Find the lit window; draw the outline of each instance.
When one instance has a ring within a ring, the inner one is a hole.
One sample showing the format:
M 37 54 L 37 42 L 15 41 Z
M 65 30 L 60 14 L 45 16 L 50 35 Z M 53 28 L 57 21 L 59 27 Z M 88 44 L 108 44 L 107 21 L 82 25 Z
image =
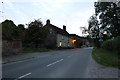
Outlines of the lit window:
M 77 40 L 72 40 L 73 45 L 76 41 Z
M 60 40 L 59 46 L 63 45 L 62 44 L 62 42 Z

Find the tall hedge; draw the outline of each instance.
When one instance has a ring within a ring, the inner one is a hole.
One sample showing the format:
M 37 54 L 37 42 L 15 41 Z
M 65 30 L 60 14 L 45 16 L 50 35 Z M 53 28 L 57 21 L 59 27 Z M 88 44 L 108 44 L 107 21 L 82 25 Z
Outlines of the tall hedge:
M 116 37 L 116 38 L 112 40 L 108 40 L 102 43 L 101 47 L 106 50 L 112 51 L 116 51 L 115 52 L 120 54 L 120 36 Z
M 113 40 L 108 40 L 104 42 L 103 41 L 102 47 L 103 49 L 112 51 L 113 49 Z
M 119 36 L 113 40 L 113 44 L 114 42 L 113 47 L 114 51 L 115 51 L 120 54 L 120 36 Z

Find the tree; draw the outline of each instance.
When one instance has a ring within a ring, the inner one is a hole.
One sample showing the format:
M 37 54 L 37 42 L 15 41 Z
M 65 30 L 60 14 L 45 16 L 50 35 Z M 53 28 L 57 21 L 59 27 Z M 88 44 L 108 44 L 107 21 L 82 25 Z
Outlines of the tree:
M 101 37 L 100 35 L 101 35 L 99 24 L 99 20 L 98 22 L 97 17 L 96 15 L 92 15 L 89 20 L 88 23 L 89 24 L 88 29 L 89 36 L 93 37 L 94 39 L 94 45 L 95 43 L 96 47 L 100 47 L 100 41 L 99 41 Z
M 18 24 L 18 29 L 19 27 L 20 31 L 24 31 L 25 30 L 25 26 L 22 24 Z
M 39 20 L 36 20 L 32 22 L 31 21 L 28 25 L 28 29 L 25 30 L 24 41 L 26 43 L 31 43 L 35 44 L 36 47 L 38 47 L 38 44 L 41 44 L 45 42 L 47 36 L 47 32 L 48 32 L 46 28 L 43 27 L 42 21 L 38 19 Z
M 100 32 L 99 25 L 99 21 L 97 20 L 97 16 L 96 15 L 92 15 L 89 20 L 88 23 L 89 24 L 88 29 L 89 33 L 92 37 L 99 38 L 100 34 L 99 36 Z
M 17 28 L 18 26 L 19 35 L 19 37 L 22 41 L 23 39 L 23 38 L 25 31 L 26 28 L 25 27 L 23 24 L 18 24 Z
M 2 39 L 13 40 L 14 39 L 18 39 L 19 37 L 19 30 L 17 26 L 16 26 L 12 20 L 6 20 L 1 23 L 2 25 Z
M 94 41 L 96 44 L 99 44 L 99 41 L 103 41 L 113 37 L 119 36 L 120 34 L 120 1 L 118 2 L 96 2 L 94 3 L 95 9 L 95 15 L 92 15 L 89 20 L 88 23 L 89 23 L 88 30 L 85 31 L 88 31 L 89 35 L 95 38 Z M 100 45 L 96 45 L 98 46 Z
M 95 5 L 95 10 L 96 16 L 98 16 L 100 20 L 101 30 L 106 31 L 106 33 L 110 36 L 115 37 L 120 35 L 120 26 L 119 28 L 120 24 L 120 2 L 95 2 L 94 7 Z

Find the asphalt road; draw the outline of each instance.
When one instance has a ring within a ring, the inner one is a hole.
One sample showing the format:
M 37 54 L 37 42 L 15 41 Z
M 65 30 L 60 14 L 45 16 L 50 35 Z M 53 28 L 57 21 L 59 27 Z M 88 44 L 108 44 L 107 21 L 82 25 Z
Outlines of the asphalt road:
M 3 75 L 2 73 L 3 78 L 14 78 L 18 79 L 25 78 L 85 78 L 86 74 L 86 70 L 89 65 L 89 63 L 88 65 L 90 57 L 92 50 L 92 48 L 83 48 L 79 49 L 72 49 L 64 50 L 54 51 L 47 53 L 48 55 L 43 57 L 39 57 L 39 56 L 35 58 L 23 61 L 16 62 L 5 64 L 2 65 L 2 69 Z M 52 54 L 49 54 L 50 53 Z

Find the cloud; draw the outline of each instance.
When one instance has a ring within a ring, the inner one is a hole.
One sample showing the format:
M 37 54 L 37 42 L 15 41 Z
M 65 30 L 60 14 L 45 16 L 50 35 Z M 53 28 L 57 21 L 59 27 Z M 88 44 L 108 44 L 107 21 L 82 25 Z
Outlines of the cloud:
M 25 1 L 21 0 L 5 0 L 6 8 L 7 12 L 6 10 L 7 17 L 10 17 L 10 19 L 14 20 L 16 23 L 20 23 L 24 24 L 27 23 L 32 20 L 35 19 L 41 18 L 41 19 L 44 23 L 45 24 L 46 19 L 50 19 L 52 24 L 57 26 L 61 28 L 62 28 L 63 25 L 66 25 L 67 27 L 68 32 L 70 33 L 74 33 L 78 34 L 81 33 L 80 30 L 80 26 L 85 26 L 87 24 L 87 20 L 92 14 L 93 10 L 93 6 L 91 7 L 90 7 L 91 2 L 87 2 L 84 0 L 23 0 Z M 24 4 L 20 3 L 23 2 Z M 86 2 L 87 4 L 84 3 Z M 17 5 L 18 4 L 20 5 Z M 87 6 L 88 5 L 90 6 Z M 11 14 L 11 17 L 10 16 Z
M 54 3 L 58 3 L 71 2 L 94 2 L 99 0 L 9 0 L 11 2 L 38 2 L 45 1 L 50 3 L 50 2 Z M 7 0 L 3 0 L 6 1 L 7 1 Z M 105 0 L 103 0 L 103 1 L 104 1 Z
M 14 20 L 16 24 L 20 24 L 20 22 L 23 23 L 24 22 L 28 22 L 26 21 L 30 20 L 30 17 L 29 17 L 22 11 L 17 7 L 13 5 L 15 4 L 9 1 L 10 0 L 5 0 L 6 2 L 5 1 L 3 5 L 4 11 L 3 9 L 5 19 L 4 20 L 7 18 L 8 19 Z

